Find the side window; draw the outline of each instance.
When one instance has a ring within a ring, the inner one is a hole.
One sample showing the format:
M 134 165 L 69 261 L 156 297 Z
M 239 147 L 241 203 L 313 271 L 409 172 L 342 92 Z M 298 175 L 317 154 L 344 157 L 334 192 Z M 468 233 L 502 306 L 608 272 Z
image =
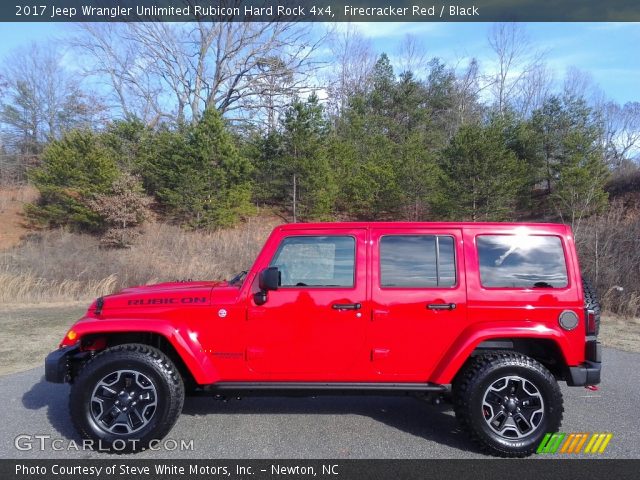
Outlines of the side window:
M 281 243 L 269 266 L 277 266 L 281 273 L 281 286 L 286 287 L 296 286 L 301 287 L 354 287 L 355 259 L 355 238 L 348 236 L 292 236 L 284 239 Z
M 476 240 L 479 258 L 481 282 L 484 287 L 523 288 L 560 288 L 568 286 L 568 279 L 564 253 L 560 237 L 537 235 L 479 235 Z
M 454 240 L 452 236 L 420 235 L 390 235 L 381 237 L 380 244 L 380 274 L 382 287 L 451 287 L 456 285 L 456 274 Z

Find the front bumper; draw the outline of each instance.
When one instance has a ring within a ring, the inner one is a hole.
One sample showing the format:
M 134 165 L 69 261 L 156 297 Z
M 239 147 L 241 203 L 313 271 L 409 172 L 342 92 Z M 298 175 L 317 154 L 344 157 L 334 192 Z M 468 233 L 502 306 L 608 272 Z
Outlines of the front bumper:
M 45 360 L 45 377 L 46 381 L 56 383 L 64 383 L 70 380 L 71 364 L 71 360 L 74 355 L 78 353 L 79 347 L 75 345 L 64 347 L 50 353 Z
M 569 367 L 566 377 L 567 386 L 577 386 L 596 385 L 600 383 L 601 379 L 602 353 L 601 344 L 595 340 L 586 342 L 586 361 L 582 365 Z

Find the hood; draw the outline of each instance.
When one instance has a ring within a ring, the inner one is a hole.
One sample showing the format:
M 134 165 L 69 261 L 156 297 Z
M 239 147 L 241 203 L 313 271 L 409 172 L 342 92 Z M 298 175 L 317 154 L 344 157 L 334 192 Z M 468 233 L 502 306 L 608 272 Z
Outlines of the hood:
M 102 297 L 96 300 L 89 309 L 99 314 L 104 310 L 121 309 L 131 309 L 143 307 L 170 307 L 211 305 L 213 291 L 218 291 L 222 293 L 231 290 L 237 292 L 238 288 L 230 285 L 225 281 L 200 281 L 190 282 L 167 282 L 158 284 L 129 287 L 113 294 Z
M 202 288 L 209 289 L 216 287 L 229 285 L 226 281 L 175 281 L 173 282 L 167 282 L 149 285 L 145 285 L 130 287 L 124 289 L 114 295 L 120 294 L 154 292 L 152 293 L 163 292 L 175 292 L 187 290 L 202 289 Z

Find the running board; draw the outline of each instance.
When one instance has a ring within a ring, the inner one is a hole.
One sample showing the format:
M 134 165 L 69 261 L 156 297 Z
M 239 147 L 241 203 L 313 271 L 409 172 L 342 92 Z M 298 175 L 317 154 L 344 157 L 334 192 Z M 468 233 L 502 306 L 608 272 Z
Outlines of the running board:
M 203 386 L 204 393 L 225 394 L 232 392 L 247 395 L 297 395 L 346 394 L 350 395 L 361 394 L 393 394 L 447 392 L 447 386 L 429 383 L 394 383 L 372 382 L 219 382 L 219 383 Z

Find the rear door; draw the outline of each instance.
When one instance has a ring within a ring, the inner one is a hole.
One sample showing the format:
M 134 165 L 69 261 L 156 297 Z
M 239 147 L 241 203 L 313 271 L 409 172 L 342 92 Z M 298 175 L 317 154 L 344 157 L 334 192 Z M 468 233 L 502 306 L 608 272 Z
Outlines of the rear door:
M 466 293 L 461 230 L 452 228 L 377 228 L 372 231 L 371 280 L 372 317 L 368 339 L 373 371 L 380 376 L 411 381 L 425 381 L 444 352 L 464 328 L 466 324 Z

